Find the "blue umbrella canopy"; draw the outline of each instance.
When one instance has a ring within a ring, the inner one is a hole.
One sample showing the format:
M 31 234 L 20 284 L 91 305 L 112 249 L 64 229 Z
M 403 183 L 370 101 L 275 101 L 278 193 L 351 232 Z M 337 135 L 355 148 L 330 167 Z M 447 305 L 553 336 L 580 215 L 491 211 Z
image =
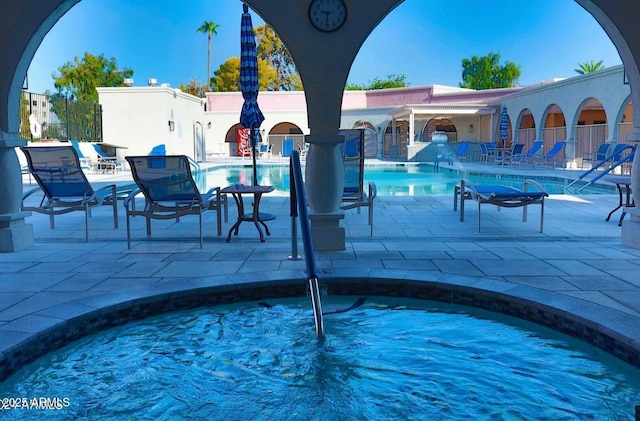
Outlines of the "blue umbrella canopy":
M 255 138 L 256 131 L 264 120 L 264 117 L 258 105 L 257 100 L 259 88 L 258 77 L 258 65 L 255 36 L 253 30 L 252 19 L 248 9 L 247 5 L 243 4 L 243 12 L 241 20 L 241 32 L 240 36 L 241 42 L 240 73 L 240 85 L 244 100 L 240 116 L 240 122 L 244 128 L 250 128 L 250 135 L 253 159 L 254 176 L 253 177 L 254 185 L 257 185 Z
M 500 138 L 502 142 L 502 147 L 506 146 L 506 142 L 508 138 L 508 124 L 509 126 L 507 107 L 503 106 L 500 123 Z

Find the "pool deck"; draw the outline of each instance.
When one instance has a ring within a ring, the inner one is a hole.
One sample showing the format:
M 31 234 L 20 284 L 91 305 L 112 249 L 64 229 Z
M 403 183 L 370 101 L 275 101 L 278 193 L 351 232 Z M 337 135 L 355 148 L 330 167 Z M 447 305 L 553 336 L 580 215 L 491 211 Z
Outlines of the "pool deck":
M 498 293 L 516 299 L 534 302 L 575 318 L 637 350 L 640 345 L 640 250 L 621 245 L 621 228 L 617 226 L 620 210 L 607 223 L 604 218 L 618 203 L 618 195 L 553 195 L 545 202 L 544 233 L 538 233 L 540 206 L 530 206 L 528 222 L 522 222 L 522 208 L 496 210 L 489 206 L 483 207 L 482 233 L 478 233 L 476 203 L 468 202 L 465 221 L 460 223 L 458 213 L 453 211 L 453 195 L 421 197 L 379 197 L 375 199 L 373 237 L 369 232 L 366 211 L 347 210 L 344 221 L 347 239 L 345 251 L 317 252 L 316 257 L 321 278 L 342 278 L 414 280 Z M 288 197 L 264 195 L 260 211 L 276 214 L 276 219 L 268 223 L 271 233 L 264 244 L 260 242 L 255 228 L 249 223 L 243 224 L 237 237 L 225 242 L 226 233 L 234 222 L 236 211 L 233 201 L 229 202 L 229 221 L 223 223 L 223 237 L 215 236 L 215 213 L 203 213 L 204 245 L 200 250 L 197 239 L 197 217 L 184 217 L 179 221 L 152 221 L 153 235 L 147 239 L 143 218 L 132 219 L 132 248 L 127 250 L 125 211 L 119 207 L 119 229 L 113 229 L 109 207 L 95 209 L 90 220 L 89 242 L 84 242 L 84 214 L 80 212 L 57 216 L 55 230 L 49 228 L 48 216 L 35 213 L 26 221 L 33 224 L 36 243 L 32 249 L 0 255 L 0 361 L 10 359 L 16 349 L 75 318 L 145 297 L 176 293 L 202 287 L 297 278 L 306 283 L 305 261 L 289 259 L 292 247 Z M 481 169 L 536 177 L 557 175 L 574 179 L 580 171 L 501 167 L 478 164 L 462 164 L 468 170 Z M 93 183 L 115 182 L 120 185 L 131 183 L 130 173 L 90 175 Z M 216 162 L 250 164 L 251 160 L 227 159 Z M 25 190 L 32 187 L 24 175 Z

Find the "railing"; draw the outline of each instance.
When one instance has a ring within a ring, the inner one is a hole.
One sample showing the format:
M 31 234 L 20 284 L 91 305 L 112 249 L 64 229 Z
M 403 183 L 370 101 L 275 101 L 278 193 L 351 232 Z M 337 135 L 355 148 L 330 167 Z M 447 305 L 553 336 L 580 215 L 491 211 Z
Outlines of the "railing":
M 608 124 L 598 124 L 596 125 L 579 125 L 574 128 L 575 136 L 574 134 L 575 142 L 575 158 L 581 158 L 587 156 L 595 156 L 596 152 L 601 144 L 605 143 L 608 137 Z
M 188 156 L 187 155 L 187 159 L 193 172 L 199 172 L 201 168 L 198 162 L 197 162 L 192 158 Z
M 529 147 L 536 139 L 536 133 L 535 128 L 530 128 L 526 129 L 519 129 L 518 132 L 518 143 L 522 143 L 528 146 Z
M 309 287 L 313 311 L 316 332 L 319 337 L 324 336 L 324 331 L 322 309 L 315 256 L 313 252 L 310 224 L 307 209 L 305 188 L 303 182 L 299 154 L 295 150 L 291 153 L 290 160 L 290 191 L 291 215 L 293 219 L 299 214 L 301 231 L 304 248 L 304 254 L 306 263 Z
M 595 164 L 592 168 L 564 187 L 564 191 L 569 191 L 570 187 L 582 180 L 588 175 L 602 168 L 603 172 L 591 179 L 575 191 L 579 193 L 584 189 L 608 174 L 616 168 L 621 167 L 633 161 L 636 148 L 636 145 L 627 145 L 619 144 L 620 148 L 616 150 L 610 155 L 606 157 L 599 162 Z M 622 156 L 623 152 L 627 152 L 627 156 Z M 611 165 L 607 167 L 608 163 Z
M 565 125 L 560 127 L 556 127 L 544 128 L 542 131 L 543 139 L 545 142 L 545 146 L 555 144 L 555 142 L 562 141 L 566 140 L 566 129 Z
M 74 101 L 65 99 L 55 94 L 49 97 L 45 95 L 28 92 L 23 92 L 20 108 L 20 116 L 21 122 L 20 137 L 29 140 L 68 140 L 73 139 L 83 141 L 102 141 L 102 112 L 100 104 L 86 101 Z M 35 117 L 34 126 L 30 123 Z

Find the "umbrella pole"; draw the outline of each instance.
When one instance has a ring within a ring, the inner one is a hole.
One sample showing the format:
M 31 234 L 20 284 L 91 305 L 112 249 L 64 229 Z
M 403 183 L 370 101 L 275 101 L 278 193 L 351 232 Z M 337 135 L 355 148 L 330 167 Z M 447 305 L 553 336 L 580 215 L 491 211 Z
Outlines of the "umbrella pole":
M 257 178 L 257 173 L 256 152 L 256 142 L 255 129 L 252 127 L 250 131 L 250 136 L 252 153 L 253 173 L 253 186 L 257 186 L 258 185 Z

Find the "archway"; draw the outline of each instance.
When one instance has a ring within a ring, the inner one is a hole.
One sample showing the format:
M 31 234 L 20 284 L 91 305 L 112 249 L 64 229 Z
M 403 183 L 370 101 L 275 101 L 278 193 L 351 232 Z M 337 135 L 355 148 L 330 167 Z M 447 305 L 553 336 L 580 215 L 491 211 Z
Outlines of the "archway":
M 283 150 L 283 140 L 294 140 L 294 148 L 299 151 L 305 147 L 306 149 L 303 131 L 298 125 L 290 122 L 280 122 L 274 126 L 264 138 L 264 140 L 273 145 L 272 150 L 272 154 L 275 156 L 281 154 Z
M 519 113 L 518 119 L 518 127 L 517 131 L 516 140 L 518 143 L 522 143 L 530 147 L 532 143 L 536 140 L 535 121 L 534 117 L 530 109 L 526 108 Z
M 542 139 L 544 142 L 543 150 L 548 151 L 552 149 L 556 142 L 567 140 L 567 130 L 565 117 L 561 108 L 556 104 L 552 104 L 547 107 L 544 114 L 543 113 L 544 123 L 542 126 Z M 564 159 L 565 152 L 563 148 L 562 155 L 558 157 L 558 160 Z
M 395 132 L 394 134 L 392 121 L 387 125 L 384 131 L 383 150 L 383 156 L 393 158 L 406 156 L 408 140 L 409 138 L 409 122 L 402 120 L 395 120 Z
M 453 121 L 448 118 L 440 117 L 438 118 L 433 118 L 428 122 L 423 130 L 423 135 L 425 135 L 425 141 L 434 141 L 434 132 L 436 135 L 436 140 L 446 135 L 446 142 L 457 142 L 457 129 Z
M 575 152 L 575 157 L 580 158 L 584 156 L 594 156 L 600 145 L 606 142 L 609 137 L 609 127 L 606 113 L 600 101 L 595 98 L 587 98 L 582 103 L 578 109 L 574 130 Z
M 352 128 L 355 129 L 364 129 L 365 157 L 370 157 L 374 158 L 377 157 L 378 141 L 377 132 L 374 125 L 367 121 L 360 120 L 355 123 Z
M 238 146 L 239 140 L 240 132 L 243 128 L 242 124 L 237 123 L 230 128 L 227 132 L 225 136 L 225 145 L 227 145 L 228 151 L 229 156 L 240 156 L 241 154 L 239 151 L 239 144 Z

